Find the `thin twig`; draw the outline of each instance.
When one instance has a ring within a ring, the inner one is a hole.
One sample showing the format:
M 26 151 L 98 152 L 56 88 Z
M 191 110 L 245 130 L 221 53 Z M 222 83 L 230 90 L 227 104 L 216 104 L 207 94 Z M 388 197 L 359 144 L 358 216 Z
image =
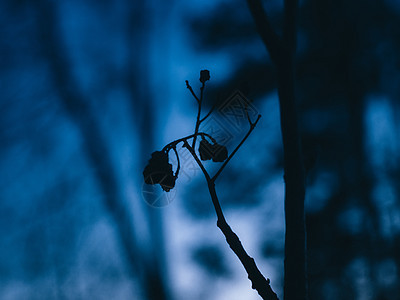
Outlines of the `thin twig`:
M 209 138 L 210 138 L 213 143 L 216 143 L 216 140 L 210 135 L 204 132 L 199 132 L 196 134 L 192 134 L 188 136 L 178 139 L 172 142 L 171 142 L 165 146 L 164 147 L 162 150 L 163 151 L 167 151 L 167 150 L 172 148 L 176 146 L 178 143 L 183 142 L 186 140 L 193 138 L 196 136 L 201 136 L 204 138 L 205 136 Z
M 218 223 L 219 222 L 224 222 L 226 223 L 224 215 L 218 199 L 215 192 L 215 186 L 204 166 L 200 160 L 192 147 L 185 140 L 184 145 L 184 147 L 186 147 L 192 155 L 195 160 L 203 172 L 205 176 L 210 192 L 212 200 L 217 216 L 217 225 Z
M 194 134 L 188 136 L 174 141 L 165 146 L 162 151 L 164 151 L 172 148 L 176 153 L 178 161 L 178 165 L 176 174 L 178 173 L 180 166 L 176 145 L 181 142 L 184 142 L 183 147 L 186 147 L 191 154 L 202 171 L 206 179 L 211 197 L 217 217 L 217 226 L 223 233 L 229 246 L 239 259 L 246 271 L 249 279 L 252 283 L 252 288 L 256 290 L 261 297 L 265 300 L 278 300 L 277 296 L 273 291 L 270 285 L 270 280 L 265 278 L 259 270 L 255 263 L 254 259 L 248 255 L 236 234 L 232 230 L 226 221 L 215 190 L 215 180 L 245 141 L 254 129 L 262 115 L 259 115 L 254 123 L 251 120 L 246 107 L 246 114 L 250 127 L 249 131 L 225 161 L 215 175 L 211 178 L 195 151 L 196 140 L 198 135 L 210 138 L 215 145 L 216 141 L 209 135 L 205 133 L 198 132 L 200 124 L 211 114 L 215 106 L 215 104 L 203 119 L 200 118 L 205 82 L 202 82 L 202 86 L 200 89 L 200 99 L 195 95 L 188 81 L 186 81 L 187 88 L 189 89 L 198 102 L 198 110 Z M 187 141 L 193 137 L 192 146 Z
M 248 107 L 246 105 L 245 110 L 246 114 L 249 124 L 252 125 L 253 124 L 250 118 L 248 111 Z
M 203 97 L 205 85 L 205 81 L 201 83 L 203 84 L 202 85 L 200 89 L 200 94 L 201 92 L 200 99 L 200 103 L 203 99 Z
M 208 183 L 209 180 L 210 182 L 210 177 L 207 171 L 204 166 L 201 162 L 194 150 L 189 144 L 186 139 L 185 141 L 184 139 L 184 143 L 183 147 L 186 147 L 192 155 L 201 169 Z
M 261 117 L 261 115 L 259 114 L 255 122 L 253 124 L 249 118 L 250 126 L 250 128 L 248 132 L 242 140 L 234 150 L 225 161 L 218 171 L 217 172 L 212 178 L 211 180 L 214 182 L 223 170 L 227 164 L 232 158 L 245 141 L 254 129 L 256 125 Z
M 190 91 L 193 96 L 197 101 L 198 102 L 200 102 L 199 98 L 197 96 L 194 92 L 188 81 L 189 80 L 184 81 L 186 82 L 186 86 Z
M 239 259 L 246 271 L 249 279 L 252 283 L 252 288 L 256 290 L 261 297 L 265 300 L 278 300 L 276 293 L 272 289 L 270 285 L 270 280 L 265 278 L 259 270 L 253 258 L 248 255 L 241 242 L 237 235 L 233 231 L 226 221 L 223 215 L 222 210 L 220 207 L 218 198 L 215 190 L 215 186 L 213 181 L 207 181 L 208 183 L 209 190 L 218 218 L 217 225 L 220 229 L 224 235 L 229 246 Z
M 200 118 L 200 123 L 201 123 L 209 117 L 215 108 L 217 106 L 214 104 L 208 113 L 201 119 Z
M 217 216 L 217 226 L 224 235 L 229 246 L 239 259 L 246 271 L 249 279 L 252 283 L 252 288 L 256 290 L 261 297 L 265 300 L 278 300 L 276 293 L 275 294 L 270 285 L 270 280 L 265 278 L 259 270 L 253 258 L 248 255 L 238 237 L 233 231 L 226 221 L 216 193 L 214 181 L 210 177 L 194 150 L 185 139 L 184 145 L 189 151 L 203 172 L 207 182 L 210 194 Z M 260 114 L 255 123 L 251 124 L 251 127 L 254 128 L 260 117 Z
M 178 153 L 176 149 L 176 146 L 175 146 L 173 147 L 172 148 L 172 149 L 175 153 L 177 160 L 177 168 L 175 174 L 176 179 L 178 175 L 180 170 L 180 161 Z
M 198 111 L 196 119 L 196 124 L 194 133 L 195 135 L 193 139 L 192 146 L 192 148 L 194 148 L 196 143 L 197 135 L 201 121 L 200 120 L 201 113 L 201 109 L 203 98 L 204 89 L 205 85 L 205 82 L 202 82 L 202 85 L 200 89 L 201 93 L 200 98 L 198 102 Z

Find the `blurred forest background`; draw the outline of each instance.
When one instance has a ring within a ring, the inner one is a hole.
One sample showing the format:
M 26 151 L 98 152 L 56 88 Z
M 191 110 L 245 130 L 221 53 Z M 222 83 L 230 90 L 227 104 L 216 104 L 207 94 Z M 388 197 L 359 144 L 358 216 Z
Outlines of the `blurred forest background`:
M 161 205 L 148 205 L 149 199 L 144 196 L 142 171 L 153 151 L 161 149 L 166 143 L 193 132 L 197 105 L 185 86 L 186 78 L 198 92 L 200 69 L 209 69 L 212 77 L 205 90 L 205 105 L 222 107 L 233 92 L 239 91 L 252 101 L 253 109 L 263 115 L 258 126 L 217 181 L 217 190 L 228 221 L 277 293 L 282 298 L 284 233 L 282 152 L 274 68 L 256 31 L 245 1 L 218 1 L 36 0 L 0 1 L 0 113 L 1 171 L 0 206 L 0 299 L 202 299 L 223 300 L 258 299 L 242 267 L 216 226 L 216 219 L 203 177 L 190 158 L 185 159 L 176 188 L 168 194 L 161 194 Z M 310 299 L 400 299 L 400 235 L 400 3 L 394 0 L 332 1 L 300 0 L 296 81 L 297 98 L 306 164 L 318 155 L 317 165 L 308 172 L 306 200 L 307 217 L 308 271 Z M 248 128 L 233 130 L 217 109 L 204 131 L 224 128 L 226 144 L 230 152 Z M 273 0 L 263 3 L 278 34 L 282 26 L 282 1 Z

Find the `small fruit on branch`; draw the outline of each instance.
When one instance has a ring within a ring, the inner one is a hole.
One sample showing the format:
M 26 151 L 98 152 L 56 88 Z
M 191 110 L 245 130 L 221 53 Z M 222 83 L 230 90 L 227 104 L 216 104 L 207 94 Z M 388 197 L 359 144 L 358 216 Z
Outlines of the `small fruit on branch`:
M 144 179 L 146 184 L 160 184 L 160 185 L 164 191 L 169 192 L 175 185 L 176 177 L 173 173 L 172 166 L 169 162 L 169 158 L 167 153 L 162 151 L 154 151 L 148 164 L 145 168 L 143 172 Z
M 201 70 L 200 73 L 200 82 L 204 84 L 204 83 L 210 79 L 210 74 L 209 70 Z
M 200 143 L 199 147 L 199 151 L 201 160 L 208 160 L 212 159 L 215 162 L 222 162 L 226 160 L 228 156 L 228 152 L 226 147 L 217 143 L 213 144 L 209 143 L 207 140 L 203 139 Z

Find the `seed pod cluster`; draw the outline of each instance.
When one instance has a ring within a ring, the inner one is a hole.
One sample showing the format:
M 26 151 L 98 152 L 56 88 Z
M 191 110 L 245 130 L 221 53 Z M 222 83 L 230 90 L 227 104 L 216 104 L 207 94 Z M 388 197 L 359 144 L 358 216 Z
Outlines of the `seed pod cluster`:
M 164 191 L 169 192 L 175 185 L 176 178 L 173 173 L 172 166 L 169 162 L 168 153 L 161 151 L 154 151 L 148 164 L 145 168 L 143 172 L 144 179 L 146 184 L 160 184 L 160 185 Z
M 207 141 L 207 140 L 203 139 L 200 143 L 199 147 L 199 151 L 201 160 L 208 160 L 212 159 L 212 161 L 217 162 L 222 162 L 226 160 L 228 156 L 228 152 L 226 147 L 217 143 L 212 144 Z

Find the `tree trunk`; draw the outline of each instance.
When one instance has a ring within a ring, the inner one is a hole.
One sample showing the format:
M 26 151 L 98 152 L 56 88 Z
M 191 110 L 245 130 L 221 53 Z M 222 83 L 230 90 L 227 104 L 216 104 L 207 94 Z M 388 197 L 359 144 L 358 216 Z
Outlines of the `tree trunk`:
M 110 214 L 116 226 L 117 237 L 124 257 L 127 263 L 127 270 L 131 279 L 138 277 L 140 281 L 140 285 L 146 298 L 150 300 L 159 300 L 166 299 L 165 289 L 158 265 L 154 266 L 148 257 L 142 257 L 143 253 L 139 249 L 133 227 L 133 221 L 124 203 L 120 185 L 118 181 L 117 171 L 110 157 L 106 139 L 98 126 L 95 118 L 72 73 L 60 35 L 55 5 L 52 1 L 42 0 L 37 2 L 38 16 L 38 28 L 43 52 L 48 61 L 54 84 L 64 107 L 67 113 L 75 123 L 83 139 L 83 149 L 90 163 L 95 171 L 94 176 L 104 197 L 104 206 Z
M 301 142 L 298 128 L 297 111 L 295 103 L 295 96 L 294 61 L 296 45 L 296 30 L 297 0 L 285 0 L 284 8 L 285 18 L 282 38 L 277 35 L 271 25 L 260 0 L 246 0 L 258 31 L 277 70 L 281 128 L 283 145 L 284 159 L 285 203 L 285 218 L 286 232 L 285 236 L 284 295 L 284 300 L 302 300 L 307 299 L 306 258 L 306 238 L 304 205 L 305 195 L 305 174 L 301 149 Z
M 301 150 L 301 143 L 297 123 L 297 113 L 295 104 L 294 83 L 294 66 L 290 57 L 286 57 L 278 67 L 278 91 L 280 107 L 281 127 L 283 144 L 284 158 L 285 202 L 285 223 L 286 227 L 285 240 L 285 250 L 284 299 L 289 300 L 297 299 L 302 300 L 307 298 L 306 264 L 306 239 L 304 203 L 305 197 L 305 175 Z

